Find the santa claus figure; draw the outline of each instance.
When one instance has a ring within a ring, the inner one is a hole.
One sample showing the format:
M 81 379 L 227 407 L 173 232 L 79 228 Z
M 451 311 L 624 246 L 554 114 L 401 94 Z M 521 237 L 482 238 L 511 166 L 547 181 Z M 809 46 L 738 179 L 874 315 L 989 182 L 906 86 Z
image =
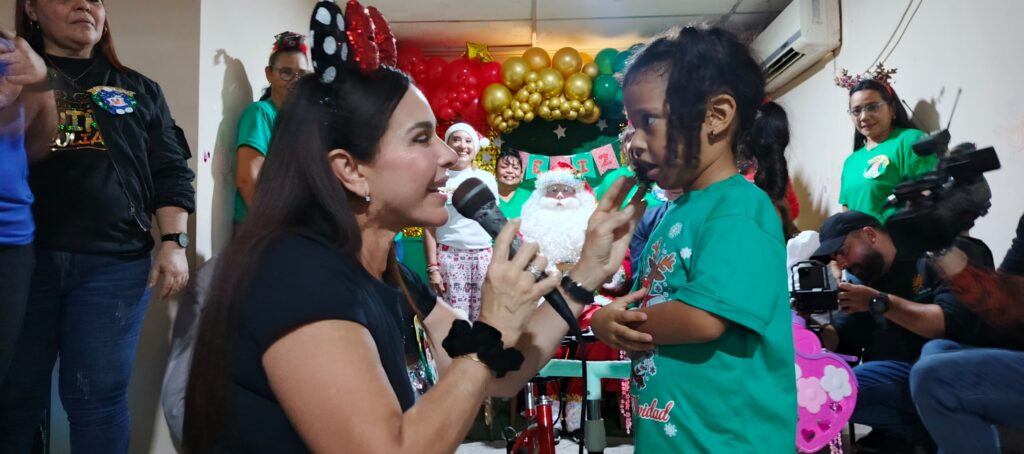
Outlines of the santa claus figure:
M 540 174 L 536 181 L 536 187 L 530 198 L 523 206 L 521 217 L 522 222 L 521 229 L 524 239 L 539 244 L 541 253 L 547 258 L 550 264 L 555 265 L 564 270 L 569 268 L 578 261 L 585 237 L 588 221 L 597 206 L 596 198 L 581 176 L 570 165 L 562 163 L 559 168 Z

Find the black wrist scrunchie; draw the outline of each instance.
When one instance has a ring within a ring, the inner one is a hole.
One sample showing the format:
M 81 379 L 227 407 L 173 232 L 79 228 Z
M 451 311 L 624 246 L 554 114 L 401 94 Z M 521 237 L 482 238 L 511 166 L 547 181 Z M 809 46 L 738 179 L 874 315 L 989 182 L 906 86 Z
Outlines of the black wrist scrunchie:
M 471 325 L 467 320 L 455 320 L 448 335 L 442 342 L 442 346 L 451 358 L 476 353 L 481 361 L 493 371 L 499 379 L 511 371 L 519 370 L 525 358 L 520 351 L 514 348 L 503 348 L 500 331 L 485 323 L 478 321 Z

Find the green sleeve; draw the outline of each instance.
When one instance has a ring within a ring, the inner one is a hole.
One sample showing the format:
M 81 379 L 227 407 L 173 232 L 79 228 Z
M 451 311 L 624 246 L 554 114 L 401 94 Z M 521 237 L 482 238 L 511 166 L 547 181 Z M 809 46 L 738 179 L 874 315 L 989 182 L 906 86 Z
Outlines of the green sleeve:
M 245 111 L 239 121 L 237 142 L 236 149 L 242 146 L 248 146 L 258 151 L 265 156 L 267 155 L 269 148 L 274 119 L 269 111 L 261 106 L 259 102 L 251 104 Z
M 900 160 L 899 165 L 900 176 L 903 181 L 912 180 L 922 174 L 935 170 L 939 159 L 935 155 L 922 157 L 913 152 L 912 145 L 926 134 L 921 131 L 912 129 L 906 131 L 901 135 L 898 154 Z
M 774 313 L 780 300 L 785 300 L 786 274 L 785 248 L 779 236 L 765 231 L 750 217 L 734 215 L 713 219 L 702 228 L 690 253 L 690 270 L 688 282 L 677 283 L 670 280 L 684 276 L 681 272 L 669 277 L 670 285 L 677 289 L 667 298 L 680 301 L 743 326 L 758 335 L 763 334 Z

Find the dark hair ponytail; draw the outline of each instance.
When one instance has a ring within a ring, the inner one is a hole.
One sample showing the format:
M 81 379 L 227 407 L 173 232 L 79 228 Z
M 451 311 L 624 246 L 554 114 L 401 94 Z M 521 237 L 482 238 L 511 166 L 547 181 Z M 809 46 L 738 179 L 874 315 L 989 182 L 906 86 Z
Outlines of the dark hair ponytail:
M 756 164 L 755 183 L 774 200 L 785 199 L 789 177 L 785 154 L 785 150 L 789 143 L 790 137 L 787 114 L 779 104 L 770 101 L 761 105 L 752 126 L 740 137 L 736 148 L 739 159 L 752 159 Z
M 789 143 L 788 120 L 783 108 L 773 102 L 765 102 L 765 82 L 759 65 L 751 55 L 749 49 L 734 34 L 717 27 L 686 27 L 676 33 L 671 33 L 656 39 L 637 53 L 624 76 L 624 85 L 628 85 L 642 75 L 658 71 L 667 75 L 666 102 L 669 108 L 669 124 L 666 148 L 671 160 L 682 145 L 684 163 L 690 167 L 699 162 L 701 130 L 706 114 L 706 106 L 709 98 L 719 94 L 727 94 L 735 98 L 737 109 L 734 125 L 733 151 L 736 158 L 756 161 L 758 172 L 754 182 L 773 199 L 784 198 L 788 182 L 788 171 L 784 152 Z
M 910 119 L 909 115 L 900 98 L 890 84 L 883 83 L 874 79 L 863 79 L 850 89 L 849 96 L 859 91 L 866 90 L 871 90 L 877 92 L 896 114 L 891 126 L 892 128 L 919 129 Z M 866 144 L 866 137 L 855 129 L 853 151 L 861 149 Z

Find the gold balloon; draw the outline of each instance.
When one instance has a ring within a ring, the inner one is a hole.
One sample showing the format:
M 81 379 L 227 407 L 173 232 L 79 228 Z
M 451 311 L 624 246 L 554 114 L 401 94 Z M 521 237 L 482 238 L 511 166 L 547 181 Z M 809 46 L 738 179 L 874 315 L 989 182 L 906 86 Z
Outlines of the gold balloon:
M 557 69 L 564 77 L 568 77 L 573 74 L 579 73 L 583 64 L 582 58 L 576 49 L 569 47 L 565 47 L 557 51 L 551 60 L 551 64 L 552 68 Z
M 536 107 L 541 104 L 543 100 L 543 96 L 539 93 L 531 93 L 529 96 L 528 102 L 531 106 Z
M 584 52 L 579 52 L 582 61 L 584 65 L 584 66 L 590 63 L 594 62 L 594 57 L 589 54 L 590 53 Z
M 514 112 L 514 116 L 515 120 L 523 120 L 525 116 L 525 113 L 521 110 L 517 110 Z
M 532 122 L 535 118 L 535 114 L 531 111 L 532 112 L 526 112 L 524 116 L 523 121 L 527 122 L 528 123 Z
M 564 85 L 564 79 L 561 73 L 557 70 L 553 68 L 549 68 L 540 72 L 540 91 L 543 95 L 548 97 L 557 96 L 561 93 Z
M 566 119 L 571 120 L 569 121 L 575 120 L 579 117 L 579 112 L 575 110 L 572 110 L 566 115 Z
M 540 89 L 540 83 L 539 81 L 535 81 L 533 82 L 528 82 L 526 85 L 527 90 L 532 93 L 537 93 Z
M 543 105 L 538 108 L 538 113 L 541 117 L 545 119 L 550 118 L 552 111 L 549 106 L 548 106 Z
M 551 117 L 556 120 L 560 120 L 564 117 L 563 116 L 562 112 L 559 110 L 553 110 L 551 114 Z
M 522 58 L 528 63 L 529 67 L 535 71 L 539 71 L 543 69 L 548 68 L 551 64 L 551 60 L 548 54 L 544 49 L 537 47 L 531 47 L 524 52 Z
M 561 100 L 558 98 L 551 98 L 547 100 L 547 106 L 553 110 L 558 110 L 561 106 Z
M 529 71 L 526 75 L 524 79 L 525 83 L 537 82 L 539 79 L 539 74 L 535 71 Z
M 563 116 L 568 116 L 568 114 L 572 111 L 571 107 L 569 103 L 562 103 L 560 109 L 561 112 Z
M 577 100 L 571 100 L 569 104 L 571 109 L 574 110 L 578 110 L 576 111 L 582 110 L 583 106 L 581 102 Z
M 576 73 L 569 76 L 565 82 L 565 94 L 570 99 L 576 101 L 582 101 L 590 97 L 593 84 L 591 80 L 587 75 L 580 73 Z
M 599 106 L 595 106 L 590 114 L 581 115 L 578 119 L 579 121 L 585 124 L 594 124 L 600 119 L 601 115 L 601 110 Z
M 589 111 L 593 110 L 596 106 L 596 102 L 592 99 L 587 99 L 583 101 L 583 109 L 589 112 Z
M 517 101 L 521 103 L 528 102 L 530 98 L 531 93 L 524 87 L 519 89 L 515 96 Z
M 585 74 L 591 78 L 596 78 L 600 74 L 598 64 L 591 62 L 584 65 L 582 69 L 582 73 Z
M 517 128 L 520 124 L 520 122 L 516 120 L 510 120 L 509 123 L 509 129 L 513 129 Z
M 512 95 L 508 87 L 498 83 L 494 83 L 487 86 L 484 90 L 482 97 L 483 107 L 488 113 L 495 114 L 499 113 L 508 107 L 512 99 Z
M 506 121 L 501 121 L 499 124 L 498 129 L 502 130 L 504 132 L 508 132 L 509 128 L 509 123 Z
M 502 65 L 501 75 L 503 84 L 511 90 L 517 90 L 523 86 L 524 78 L 529 71 L 529 67 L 526 61 L 520 57 L 513 57 L 506 60 Z
M 502 113 L 502 119 L 507 120 L 513 117 L 513 112 L 511 108 L 506 108 Z

